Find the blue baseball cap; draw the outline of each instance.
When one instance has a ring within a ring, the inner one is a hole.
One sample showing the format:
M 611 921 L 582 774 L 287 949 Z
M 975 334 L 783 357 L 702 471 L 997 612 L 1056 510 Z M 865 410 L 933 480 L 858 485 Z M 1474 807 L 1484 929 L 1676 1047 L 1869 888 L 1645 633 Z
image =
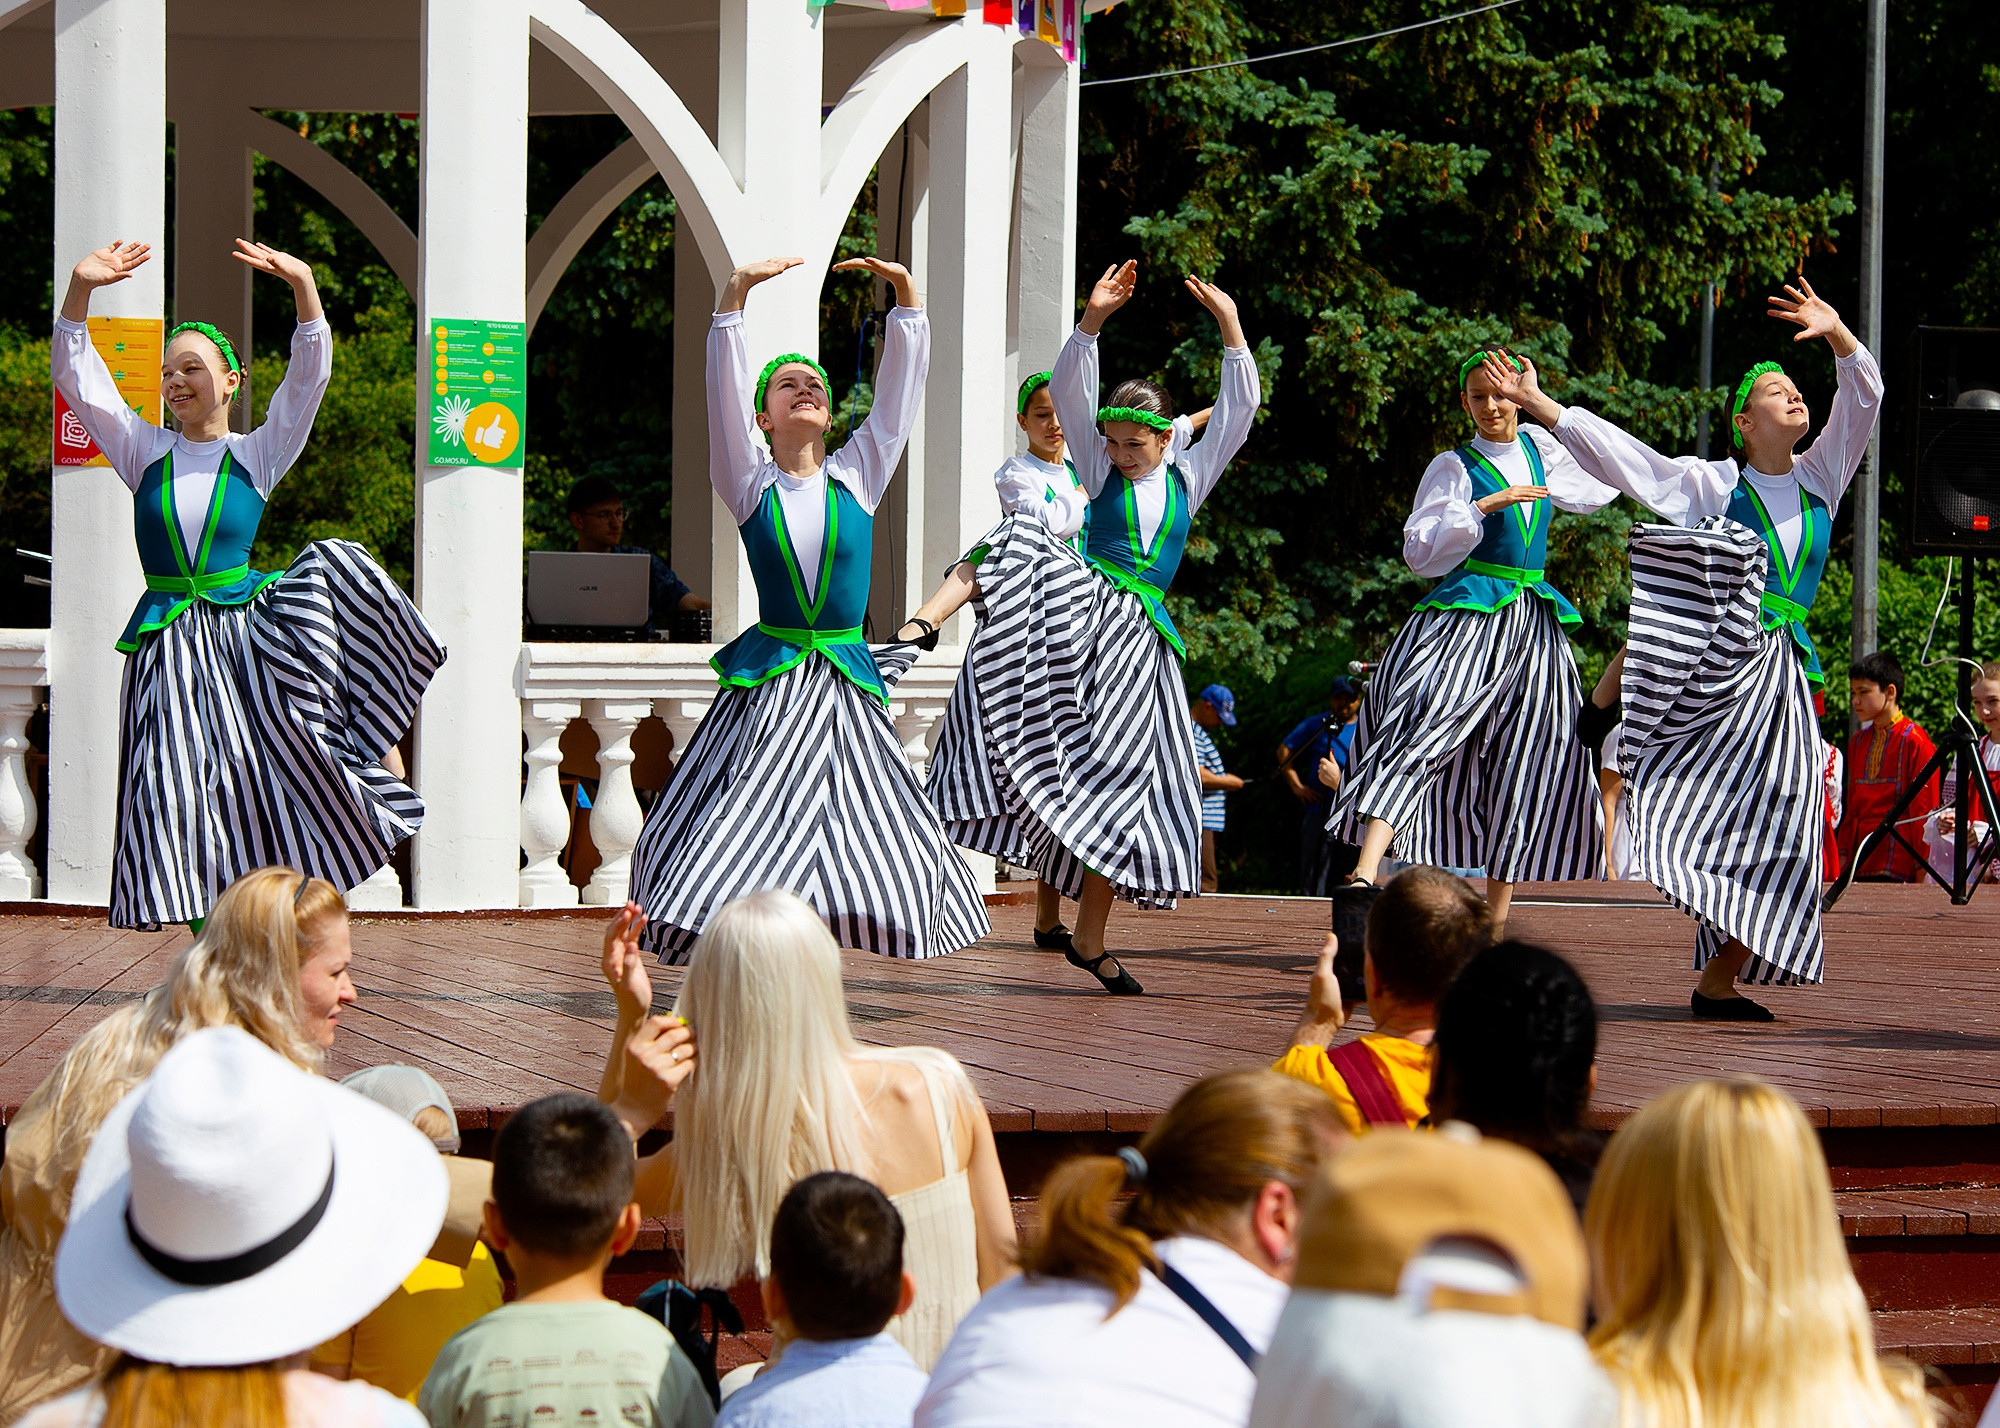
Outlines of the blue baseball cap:
M 1225 686 L 1218 684 L 1211 684 L 1200 691 L 1196 699 L 1208 701 L 1216 712 L 1221 722 L 1226 726 L 1234 727 L 1237 722 L 1233 713 L 1234 697 L 1232 691 Z

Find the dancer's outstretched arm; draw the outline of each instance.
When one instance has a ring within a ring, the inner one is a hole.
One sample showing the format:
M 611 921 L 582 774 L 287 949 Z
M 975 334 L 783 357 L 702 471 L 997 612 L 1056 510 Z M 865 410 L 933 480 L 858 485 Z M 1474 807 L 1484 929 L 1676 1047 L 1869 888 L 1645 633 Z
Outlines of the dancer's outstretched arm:
M 90 437 L 129 489 L 136 489 L 162 433 L 128 406 L 89 337 L 87 325 L 91 295 L 96 289 L 123 281 L 150 259 L 150 246 L 145 243 L 118 241 L 85 256 L 74 269 L 52 336 L 51 369 L 54 385 Z
M 263 244 L 239 238 L 232 256 L 255 271 L 279 277 L 293 289 L 297 322 L 284 378 L 273 393 L 264 420 L 241 445 L 244 465 L 261 495 L 268 497 L 302 453 L 332 373 L 332 341 L 310 264 Z
M 867 270 L 888 282 L 896 292 L 896 307 L 889 313 L 870 414 L 833 458 L 849 488 L 872 514 L 881 500 L 914 427 L 927 376 L 931 334 L 911 273 L 902 265 L 872 256 L 847 260 L 833 266 L 834 272 Z
M 1084 489 L 1093 499 L 1100 493 L 1111 468 L 1098 427 L 1100 376 L 1096 339 L 1105 321 L 1131 298 L 1136 288 L 1137 268 L 1136 259 L 1109 268 L 1092 288 L 1082 319 L 1065 344 L 1053 368 L 1050 389 L 1068 443 L 1072 462 Z
M 1260 376 L 1244 335 L 1235 301 L 1224 291 L 1191 274 L 1184 279 L 1185 288 L 1216 318 L 1224 348 L 1218 393 L 1203 435 L 1177 463 L 1187 483 L 1191 507 L 1197 510 L 1214 488 L 1227 464 L 1248 439 L 1261 398 Z
M 1784 298 L 1774 295 L 1769 299 L 1769 315 L 1799 327 L 1795 343 L 1824 338 L 1835 355 L 1836 391 L 1824 427 L 1807 451 L 1798 458 L 1793 471 L 1802 485 L 1836 509 L 1864 459 L 1867 445 L 1880 419 L 1884 384 L 1878 362 L 1845 325 L 1831 305 L 1819 298 L 1802 275 L 1796 285 L 1786 285 Z
M 743 328 L 742 313 L 751 289 L 803 263 L 800 257 L 770 258 L 735 269 L 720 294 L 706 344 L 707 393 L 711 483 L 739 525 L 750 518 L 762 493 L 758 478 L 768 455 L 756 436 L 754 376 Z

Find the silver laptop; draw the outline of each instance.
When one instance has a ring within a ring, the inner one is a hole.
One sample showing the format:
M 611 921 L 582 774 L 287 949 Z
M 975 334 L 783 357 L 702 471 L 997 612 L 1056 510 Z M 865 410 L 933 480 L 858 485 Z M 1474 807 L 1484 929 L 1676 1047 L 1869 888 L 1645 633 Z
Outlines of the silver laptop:
M 651 557 L 642 553 L 597 553 L 532 551 L 528 556 L 526 600 L 530 620 L 537 625 L 628 628 L 645 626 L 650 611 Z

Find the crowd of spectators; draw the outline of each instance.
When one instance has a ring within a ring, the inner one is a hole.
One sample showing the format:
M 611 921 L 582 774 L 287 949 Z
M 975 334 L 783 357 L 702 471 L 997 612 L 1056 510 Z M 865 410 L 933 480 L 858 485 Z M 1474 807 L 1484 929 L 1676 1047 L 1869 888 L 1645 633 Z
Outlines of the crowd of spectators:
M 1660 1096 L 1605 1139 L 1585 1125 L 1596 1077 L 1597 1011 L 1577 971 L 1551 950 L 1491 938 L 1484 902 L 1452 874 L 1414 867 L 1392 880 L 1370 913 L 1356 980 L 1330 937 L 1305 990 L 1306 1014 L 1276 1065 L 1195 1078 L 1137 1144 L 1053 1166 L 1021 1243 L 986 1113 L 963 1069 L 942 1050 L 863 1047 L 851 1033 L 837 949 L 817 916 L 790 894 L 762 892 L 724 908 L 702 937 L 671 1012 L 656 1015 L 634 907 L 611 921 L 603 953 L 619 1016 L 598 1096 L 556 1095 L 521 1107 L 495 1135 L 491 1163 L 460 1157 L 449 1099 L 419 1070 L 385 1066 L 337 1084 L 321 1073 L 353 991 L 346 915 L 333 888 L 285 869 L 262 869 L 231 887 L 161 985 L 81 1038 L 10 1125 L 0 1192 L 0 1417 L 38 1428 L 403 1428 L 586 1423 L 751 1428 L 1090 1424 L 1553 1428 L 1933 1425 L 1939 1415 L 1915 1366 L 1878 1355 L 1867 1306 L 1847 1259 L 1820 1142 L 1791 1098 L 1755 1080 L 1698 1081 Z M 606 1269 L 657 1213 L 678 1216 L 685 1282 L 699 1291 L 754 1283 L 775 1341 L 768 1362 L 717 1381 L 676 1330 L 607 1294 Z M 637 1151 L 671 1104 L 674 1134 L 662 1150 Z M 1373 1029 L 1342 1039 L 1362 999 Z

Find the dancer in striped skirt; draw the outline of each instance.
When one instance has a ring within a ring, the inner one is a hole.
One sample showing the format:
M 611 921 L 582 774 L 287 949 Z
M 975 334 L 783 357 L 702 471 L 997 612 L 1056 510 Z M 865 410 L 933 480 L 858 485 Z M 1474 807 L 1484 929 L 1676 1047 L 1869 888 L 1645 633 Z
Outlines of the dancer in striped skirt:
M 927 373 L 929 330 L 908 270 L 875 258 L 848 260 L 834 270 L 870 270 L 896 290 L 871 412 L 845 446 L 829 457 L 823 440 L 831 419 L 830 386 L 820 365 L 796 352 L 772 359 L 754 379 L 743 333 L 743 307 L 751 289 L 802 262 L 790 257 L 736 269 L 725 288 L 707 340 L 711 483 L 737 519 L 758 591 L 760 620 L 713 657 L 722 693 L 693 736 L 634 849 L 630 896 L 646 916 L 643 943 L 675 963 L 685 961 L 709 916 L 739 896 L 771 887 L 792 891 L 814 907 L 842 945 L 910 959 L 942 955 L 975 942 L 990 929 L 982 897 L 910 768 L 887 712 L 889 688 L 917 657 L 909 642 L 871 649 L 860 631 L 869 595 L 873 515 L 909 438 Z
M 86 256 L 74 271 L 51 344 L 54 385 L 133 495 L 136 536 L 147 588 L 116 647 L 128 655 L 121 687 L 120 787 L 109 921 L 121 928 L 200 921 L 224 887 L 258 866 L 287 865 L 348 891 L 375 873 L 422 822 L 423 804 L 403 780 L 395 749 L 444 653 L 414 605 L 358 545 L 333 539 L 308 545 L 285 572 L 259 573 L 247 565 L 266 502 L 304 447 L 331 369 L 331 339 L 308 264 L 241 239 L 234 257 L 292 286 L 298 319 L 284 381 L 271 396 L 265 422 L 247 436 L 228 429 L 243 367 L 227 336 L 208 323 L 184 322 L 168 335 L 161 390 L 177 429 L 154 428 L 128 407 L 89 338 L 86 322 L 92 290 L 124 280 L 150 257 L 145 243 L 117 243 Z
M 1391 847 L 1406 862 L 1485 870 L 1496 938 L 1503 934 L 1513 883 L 1526 880 L 1567 880 L 1597 877 L 1603 861 L 1602 809 L 1590 754 L 1575 734 L 1583 693 L 1564 628 L 1581 622 L 1573 606 L 1543 578 L 1547 536 L 1555 509 L 1588 514 L 1616 499 L 1617 491 L 1593 479 L 1547 434 L 1519 428 L 1517 405 L 1495 389 L 1482 349 L 1460 366 L 1461 404 L 1477 428 L 1471 444 L 1436 457 L 1424 472 L 1405 532 L 1404 560 L 1417 575 L 1440 579 L 1393 641 L 1361 706 L 1346 782 L 1329 816 L 1328 830 L 1361 846 L 1353 883 L 1372 886 Z
M 1102 277 L 1053 371 L 1051 390 L 1065 431 L 1104 433 L 1074 449 L 1077 471 L 1090 500 L 1086 550 L 1082 559 L 1036 519 L 1010 515 L 955 572 L 909 626 L 936 626 L 971 598 L 980 617 L 931 765 L 929 790 L 956 842 L 1028 866 L 1081 905 L 1066 957 L 1116 994 L 1137 994 L 1142 986 L 1103 947 L 1113 897 L 1156 908 L 1199 893 L 1199 785 L 1179 663 L 1186 651 L 1162 600 L 1182 557 L 1191 520 L 1248 434 L 1260 399 L 1259 379 L 1232 298 L 1193 276 L 1185 286 L 1216 317 L 1224 345 L 1220 391 L 1203 440 L 1174 455 L 1172 405 L 1163 389 L 1145 380 L 1122 383 L 1100 411 L 1096 334 L 1136 288 L 1137 263 L 1127 263 Z
M 1795 342 L 1824 338 L 1836 357 L 1837 389 L 1824 430 L 1803 455 L 1793 453 L 1809 426 L 1809 412 L 1796 386 L 1775 361 L 1751 367 L 1734 392 L 1731 440 L 1743 459 L 1668 458 L 1586 409 L 1559 406 L 1539 390 L 1531 365 L 1513 373 L 1489 362 L 1492 378 L 1535 419 L 1550 427 L 1583 467 L 1672 523 L 1635 528 L 1631 554 L 1634 588 L 1619 764 L 1630 793 L 1637 865 L 1672 901 L 1699 919 L 1695 963 L 1702 975 L 1690 1002 L 1696 1017 L 1741 1021 L 1771 1021 L 1769 1010 L 1735 990 L 1738 975 L 1764 983 L 1819 982 L 1824 974 L 1820 895 L 1823 785 L 1812 690 L 1824 679 L 1804 623 L 1824 571 L 1833 518 L 1879 418 L 1883 385 L 1876 361 L 1803 279 L 1770 300 L 1771 315 L 1798 326 Z

